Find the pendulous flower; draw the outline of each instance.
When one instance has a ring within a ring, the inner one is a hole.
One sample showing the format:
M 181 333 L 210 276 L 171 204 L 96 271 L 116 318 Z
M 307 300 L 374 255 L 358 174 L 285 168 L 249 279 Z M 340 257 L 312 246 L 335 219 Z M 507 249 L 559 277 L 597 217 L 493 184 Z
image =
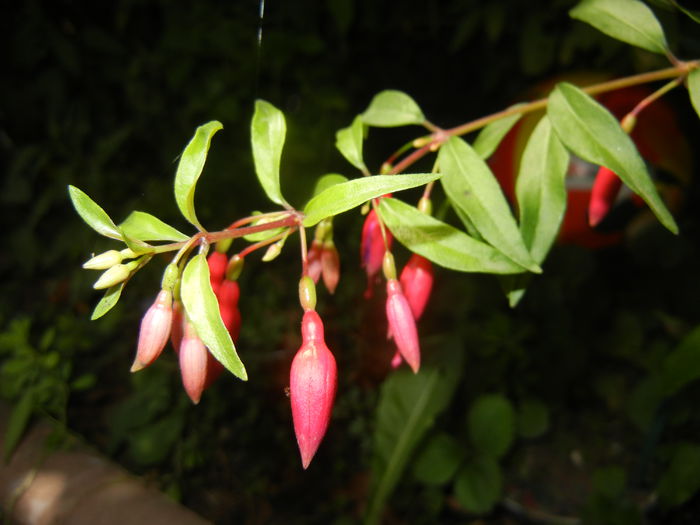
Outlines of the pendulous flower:
M 403 293 L 401 285 L 399 281 L 395 279 L 387 279 L 387 292 L 386 311 L 390 332 L 396 344 L 398 350 L 401 356 L 409 365 L 416 374 L 420 367 L 420 350 L 416 324 L 409 304 Z
M 189 321 L 185 323 L 184 335 L 179 348 L 179 362 L 183 386 L 186 392 L 194 404 L 198 404 L 207 382 L 208 356 L 209 352 L 204 344 L 197 334 L 195 328 Z
M 422 315 L 431 293 L 434 277 L 434 271 L 432 263 L 427 259 L 417 254 L 413 254 L 402 270 L 400 277 L 400 281 L 403 292 L 410 306 L 415 320 L 418 321 Z
M 165 290 L 161 290 L 154 302 L 143 317 L 141 322 L 136 356 L 131 368 L 131 372 L 139 371 L 154 362 L 160 354 L 165 346 L 169 338 L 173 319 L 172 292 Z

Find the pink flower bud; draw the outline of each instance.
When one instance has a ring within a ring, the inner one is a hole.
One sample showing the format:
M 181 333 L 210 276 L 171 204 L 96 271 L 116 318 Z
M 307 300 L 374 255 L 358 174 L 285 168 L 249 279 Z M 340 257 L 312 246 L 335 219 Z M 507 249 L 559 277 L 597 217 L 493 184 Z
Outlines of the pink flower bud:
M 385 250 L 384 242 L 381 233 L 381 227 L 374 208 L 368 213 L 363 226 L 361 241 L 361 266 L 365 268 L 368 278 L 372 278 L 378 272 L 381 267 Z M 392 235 L 386 230 L 388 249 L 390 249 L 393 239 Z
M 315 454 L 328 427 L 337 384 L 337 369 L 334 356 L 327 347 L 324 340 L 322 320 L 314 310 L 307 310 L 302 321 L 302 345 L 293 360 L 290 373 L 290 393 L 293 422 L 303 468 L 307 468 Z
M 605 167 L 601 166 L 598 171 L 593 185 L 591 191 L 588 214 L 590 227 L 594 227 L 599 224 L 612 208 L 622 185 L 621 179 L 611 170 Z
M 434 278 L 434 271 L 432 263 L 427 259 L 417 254 L 413 254 L 403 269 L 400 276 L 400 282 L 405 296 L 411 308 L 413 316 L 416 321 L 421 317 L 423 313 L 431 292 Z
M 171 328 L 173 315 L 172 302 L 172 293 L 161 289 L 155 301 L 143 317 L 141 322 L 136 357 L 131 368 L 132 373 L 138 371 L 151 364 L 159 356 L 168 340 Z
M 400 282 L 395 279 L 389 279 L 387 282 L 387 295 L 386 310 L 389 327 L 391 334 L 402 357 L 409 365 L 415 373 L 419 370 L 420 364 L 420 350 L 416 324 L 409 304 L 403 293 Z
M 181 343 L 179 353 L 179 362 L 183 386 L 186 392 L 194 404 L 198 404 L 206 385 L 208 358 L 208 352 L 204 344 L 198 336 L 194 328 L 191 323 L 186 322 L 184 336 Z
M 215 293 L 216 293 L 224 277 L 228 264 L 228 257 L 223 253 L 215 251 L 207 258 L 209 269 L 211 286 Z
M 340 265 L 339 254 L 332 240 L 324 243 L 321 258 L 322 275 L 324 284 L 330 293 L 333 294 L 337 286 L 340 275 Z
M 391 367 L 394 369 L 398 368 L 402 363 L 403 362 L 403 358 L 401 356 L 400 352 L 397 350 L 394 355 L 391 361 Z
M 184 331 L 184 323 L 183 306 L 181 301 L 175 300 L 173 303 L 173 314 L 170 333 L 170 340 L 173 348 L 178 354 Z
M 241 323 L 241 316 L 238 307 L 238 303 L 240 292 L 238 282 L 224 279 L 221 284 L 217 295 L 218 299 L 221 317 L 224 325 L 229 332 L 234 343 L 237 342 L 240 331 Z
M 314 238 L 307 256 L 307 273 L 316 284 L 318 282 L 322 272 L 322 243 Z

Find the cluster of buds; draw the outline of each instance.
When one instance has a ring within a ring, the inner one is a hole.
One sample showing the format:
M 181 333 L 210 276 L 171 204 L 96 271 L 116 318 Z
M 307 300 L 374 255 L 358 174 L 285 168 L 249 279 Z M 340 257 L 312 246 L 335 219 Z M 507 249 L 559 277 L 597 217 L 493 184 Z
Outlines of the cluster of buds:
M 301 457 L 303 469 L 307 468 L 315 454 L 327 430 L 337 387 L 337 368 L 335 358 L 325 343 L 323 322 L 315 309 L 316 298 L 314 281 L 308 276 L 304 276 L 300 281 L 299 290 L 300 302 L 304 310 L 301 327 L 302 343 L 293 360 L 290 371 L 290 384 L 289 389 L 294 429 Z
M 330 293 L 333 294 L 339 281 L 340 273 L 340 262 L 339 255 L 333 240 L 332 219 L 325 219 L 318 224 L 315 231 L 315 235 L 308 253 L 307 260 L 308 268 L 307 273 L 316 284 L 322 278 L 325 286 Z
M 127 280 L 138 269 L 148 260 L 147 256 L 138 257 L 131 249 L 127 248 L 120 251 L 112 249 L 94 256 L 82 265 L 83 269 L 94 270 L 105 270 L 93 285 L 94 289 L 99 290 L 106 289 L 119 284 Z

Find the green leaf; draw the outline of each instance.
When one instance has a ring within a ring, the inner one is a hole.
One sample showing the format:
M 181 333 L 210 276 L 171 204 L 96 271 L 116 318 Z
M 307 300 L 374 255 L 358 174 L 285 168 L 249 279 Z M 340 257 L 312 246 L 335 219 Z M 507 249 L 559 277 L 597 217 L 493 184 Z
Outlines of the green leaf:
M 524 401 L 519 405 L 517 415 L 517 429 L 520 436 L 527 438 L 533 438 L 538 437 L 545 433 L 549 427 L 549 411 L 546 405 L 540 401 L 533 399 L 529 399 Z
M 659 195 L 643 161 L 630 137 L 623 131 L 617 120 L 611 113 L 592 98 L 574 85 L 567 83 L 559 83 L 549 98 L 547 114 L 559 138 L 569 150 L 586 161 L 606 167 L 615 172 L 626 185 L 646 202 L 663 225 L 673 233 L 678 233 L 678 228 L 675 221 Z
M 156 217 L 148 213 L 139 211 L 133 211 L 119 226 L 122 232 L 124 232 L 128 237 L 142 241 L 171 241 L 176 242 L 189 240 L 189 236 L 185 235 Z
M 600 31 L 616 39 L 655 53 L 665 54 L 668 47 L 663 30 L 652 10 L 639 0 L 584 0 L 575 7 L 569 13 L 572 18 L 578 19 L 591 25 Z
M 681 443 L 675 450 L 669 467 L 661 478 L 658 487 L 659 499 L 664 508 L 677 507 L 690 499 L 700 488 L 700 477 L 698 473 L 700 469 L 700 446 L 694 443 Z
M 473 149 L 481 158 L 485 160 L 490 157 L 497 148 L 503 138 L 517 122 L 522 115 L 518 113 L 497 120 L 489 124 L 482 129 L 476 138 L 473 144 Z M 510 108 L 521 106 L 524 104 L 518 104 Z
M 258 179 L 263 189 L 270 200 L 275 203 L 283 206 L 287 204 L 281 193 L 280 182 L 280 162 L 286 134 L 286 123 L 283 113 L 271 104 L 263 100 L 257 100 L 255 104 L 255 110 L 251 125 L 251 139 L 255 168 Z
M 458 501 L 467 511 L 478 514 L 484 514 L 490 511 L 500 498 L 502 487 L 502 478 L 500 468 L 496 460 L 488 456 L 479 456 L 472 459 L 462 467 L 457 476 L 455 484 L 455 495 Z
M 76 211 L 85 222 L 98 233 L 104 236 L 119 240 L 123 239 L 117 227 L 105 211 L 83 192 L 76 187 L 69 185 L 69 194 Z
M 311 199 L 304 208 L 305 217 L 303 223 L 306 228 L 312 226 L 324 219 L 352 209 L 372 199 L 386 194 L 424 185 L 440 177 L 440 174 L 428 173 L 424 174 L 380 175 L 355 179 L 329 187 Z
M 392 90 L 385 90 L 376 95 L 372 100 L 368 108 L 360 116 L 362 120 L 365 124 L 377 127 L 393 127 L 414 124 L 421 124 L 425 122 L 425 118 L 420 108 L 410 96 L 400 91 Z
M 499 184 L 486 164 L 466 142 L 458 137 L 452 137 L 440 149 L 438 160 L 442 174 L 441 183 L 453 206 L 461 209 L 486 241 L 522 267 L 536 273 L 541 273 L 541 269 L 532 259 L 525 245 Z
M 243 236 L 244 239 L 249 242 L 258 242 L 274 236 L 282 232 L 283 228 L 275 228 L 273 229 L 265 230 Z M 279 214 L 267 215 L 267 214 L 263 217 L 250 223 L 250 226 L 262 225 L 279 220 L 285 216 L 285 212 L 280 212 Z M 258 212 L 254 212 L 253 215 L 261 214 Z
M 363 149 L 364 125 L 360 116 L 357 116 L 349 127 L 341 129 L 336 133 L 336 147 L 345 158 L 349 162 L 364 173 L 369 173 L 363 160 Z
M 320 176 L 315 185 L 313 190 L 312 197 L 317 195 L 326 189 L 337 184 L 343 183 L 348 181 L 348 178 L 343 175 L 334 173 L 331 173 Z
M 8 419 L 4 439 L 4 449 L 3 451 L 5 464 L 7 463 L 18 445 L 28 426 L 34 407 L 34 392 L 30 389 L 25 389 L 21 397 L 14 406 Z
M 192 224 L 200 230 L 204 230 L 196 217 L 194 206 L 194 195 L 197 182 L 202 172 L 206 160 L 212 137 L 215 133 L 224 127 L 219 121 L 212 121 L 198 127 L 193 137 L 184 150 L 180 158 L 175 178 L 174 189 L 176 202 L 183 216 Z
M 145 242 L 131 237 L 126 234 L 123 229 L 119 228 L 120 233 L 121 232 L 123 241 L 124 241 L 128 248 L 132 250 L 136 255 L 141 255 L 155 252 L 154 251 L 154 247 Z
M 687 83 L 691 102 L 696 112 L 700 117 L 700 69 L 695 69 L 689 73 Z
M 543 262 L 558 234 L 560 226 L 566 210 L 567 196 L 565 181 L 569 160 L 568 153 L 552 129 L 549 119 L 545 115 L 536 126 L 529 139 L 523 153 L 515 189 L 520 212 L 520 230 L 524 241 L 532 257 L 538 264 Z
M 670 396 L 676 393 L 689 383 L 700 378 L 700 325 L 686 335 L 679 344 L 671 353 L 667 355 L 663 362 L 662 369 L 663 392 L 665 396 Z
M 462 370 L 462 351 L 460 342 L 446 343 L 441 339 L 440 345 L 429 349 L 425 354 L 435 356 L 434 363 L 425 363 L 416 375 L 404 368 L 391 374 L 382 386 L 377 411 L 377 419 L 374 432 L 373 487 L 367 511 L 366 522 L 370 524 L 379 523 L 384 505 L 403 473 L 407 463 L 415 449 L 438 415 L 444 411 L 453 395 Z
M 198 335 L 214 357 L 232 373 L 243 380 L 247 380 L 247 374 L 244 366 L 236 352 L 233 342 L 221 319 L 217 299 L 211 286 L 208 266 L 205 253 L 200 253 L 191 258 L 183 272 L 181 287 L 181 296 L 184 308 Z
M 416 208 L 396 199 L 385 198 L 380 201 L 379 211 L 382 219 L 395 237 L 410 250 L 441 266 L 462 272 L 515 273 L 522 272 L 522 267 L 516 264 L 492 247 L 474 239 L 463 232 L 420 211 Z
M 474 446 L 482 453 L 495 458 L 500 458 L 507 452 L 511 445 L 514 437 L 515 413 L 510 401 L 502 395 L 494 394 L 486 394 L 478 397 L 472 405 L 468 413 L 469 435 Z
M 107 289 L 104 295 L 95 307 L 91 316 L 91 320 L 95 320 L 101 317 L 111 310 L 119 301 L 122 291 L 127 281 L 125 281 Z
M 431 436 L 417 457 L 413 469 L 414 477 L 422 483 L 430 485 L 443 485 L 453 478 L 465 456 L 465 451 L 455 438 L 444 432 Z

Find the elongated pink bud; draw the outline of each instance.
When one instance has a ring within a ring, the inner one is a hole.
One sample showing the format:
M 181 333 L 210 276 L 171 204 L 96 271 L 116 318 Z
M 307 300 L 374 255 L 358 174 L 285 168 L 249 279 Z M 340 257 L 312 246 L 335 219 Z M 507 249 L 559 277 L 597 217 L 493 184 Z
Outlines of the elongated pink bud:
M 402 357 L 409 365 L 416 374 L 420 366 L 420 350 L 416 324 L 409 304 L 402 291 L 401 284 L 395 279 L 389 279 L 387 282 L 387 295 L 386 310 L 389 327 L 391 334 Z
M 619 178 L 612 170 L 601 166 L 597 174 L 592 187 L 589 205 L 589 223 L 591 227 L 597 226 L 608 213 L 614 204 L 622 184 L 622 182 Z
M 194 404 L 198 404 L 205 388 L 207 372 L 208 352 L 204 344 L 199 337 L 191 323 L 186 322 L 184 336 L 181 343 L 179 353 L 179 362 L 183 386 L 186 392 Z
M 334 241 L 326 241 L 323 246 L 321 257 L 322 276 L 324 284 L 330 293 L 333 294 L 339 281 L 340 273 L 340 261 L 338 252 L 333 242 Z
M 427 259 L 417 254 L 413 254 L 403 269 L 400 276 L 400 282 L 405 296 L 410 306 L 415 320 L 418 321 L 422 315 L 431 293 L 434 277 L 434 271 L 432 263 Z
M 206 259 L 209 267 L 210 279 L 213 291 L 217 293 L 219 287 L 224 277 L 228 264 L 228 257 L 223 253 L 215 251 Z
M 322 272 L 322 242 L 314 239 L 309 250 L 307 257 L 307 273 L 316 284 L 318 282 Z
M 155 301 L 143 317 L 141 322 L 136 356 L 131 368 L 131 372 L 139 371 L 154 362 L 160 354 L 167 343 L 170 333 L 172 322 L 173 313 L 172 304 L 172 293 L 161 289 Z
M 306 310 L 302 322 L 302 344 L 293 360 L 290 373 L 290 394 L 293 422 L 303 468 L 307 468 L 315 454 L 326 432 L 329 422 L 337 385 L 337 370 L 335 358 L 325 344 L 321 319 L 314 310 Z
M 173 303 L 173 314 L 170 333 L 170 341 L 173 348 L 178 354 L 180 346 L 184 333 L 184 309 L 181 301 L 175 300 Z
M 366 271 L 368 278 L 372 278 L 378 272 L 382 265 L 385 248 L 381 233 L 381 228 L 378 218 L 374 209 L 372 208 L 366 217 L 363 227 L 361 241 L 361 265 Z M 390 249 L 393 239 L 389 231 L 386 230 L 388 247 Z

